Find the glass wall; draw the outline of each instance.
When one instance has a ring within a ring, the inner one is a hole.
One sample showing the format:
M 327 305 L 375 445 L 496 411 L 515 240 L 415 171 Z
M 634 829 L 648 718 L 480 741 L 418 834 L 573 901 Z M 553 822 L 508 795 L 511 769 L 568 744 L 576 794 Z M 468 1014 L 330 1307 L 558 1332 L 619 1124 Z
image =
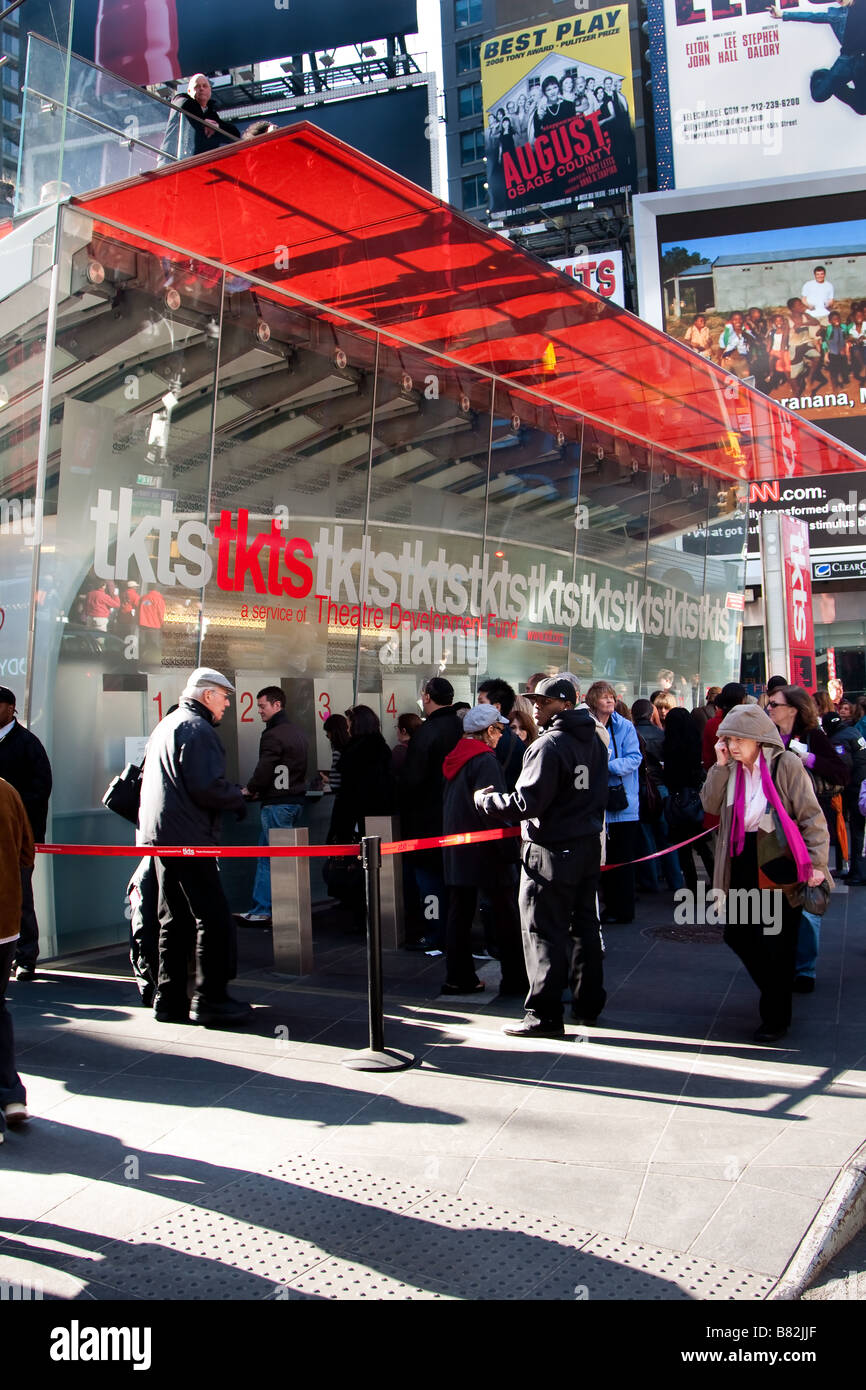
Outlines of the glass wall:
M 310 308 L 278 290 L 102 225 L 68 207 L 62 211 L 56 322 L 47 333 L 49 271 L 2 304 L 4 376 L 0 421 L 4 511 L 0 560 L 8 615 L 0 629 L 0 682 L 26 672 L 27 619 L 35 620 L 30 719 L 55 763 L 53 838 L 59 842 L 129 842 L 130 829 L 100 805 L 104 789 L 174 702 L 191 667 L 207 663 L 227 673 L 238 687 L 233 709 L 221 728 L 231 776 L 246 780 L 254 766 L 261 727 L 254 705 L 257 689 L 274 682 L 288 690 L 290 714 L 311 740 L 311 770 L 331 766 L 323 719 L 357 701 L 374 707 L 391 742 L 398 713 L 415 709 L 422 681 L 444 673 L 467 701 L 485 675 L 501 675 L 520 688 L 533 673 L 571 670 L 582 682 L 608 677 L 628 702 L 654 688 L 666 670 L 686 705 L 739 671 L 737 617 L 726 597 L 742 591 L 744 518 L 721 510 L 718 480 L 529 391 Z M 59 948 L 66 951 L 122 939 L 127 860 L 100 863 L 100 894 L 93 895 L 90 861 L 65 857 L 54 865 Z M 27 520 L 42 505 L 46 524 L 35 583 Z M 228 870 L 233 905 L 244 907 L 242 871 Z M 40 417 L 47 345 L 52 347 L 50 396 Z M 36 494 L 41 422 L 45 484 Z M 249 823 L 228 832 L 250 842 L 257 829 Z M 314 812 L 312 838 L 324 838 Z

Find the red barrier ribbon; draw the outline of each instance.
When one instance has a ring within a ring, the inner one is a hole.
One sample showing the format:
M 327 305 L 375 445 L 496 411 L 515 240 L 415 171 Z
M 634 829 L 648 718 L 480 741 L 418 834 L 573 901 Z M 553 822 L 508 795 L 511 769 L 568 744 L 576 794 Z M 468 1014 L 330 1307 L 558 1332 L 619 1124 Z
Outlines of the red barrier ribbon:
M 60 855 L 85 855 L 107 857 L 158 857 L 162 858 L 241 857 L 251 858 L 360 856 L 360 845 L 284 846 L 109 846 L 36 844 L 37 853 Z M 410 839 L 381 843 L 381 854 L 390 855 L 439 848 L 451 848 L 517 837 L 521 834 L 520 826 L 417 839 Z M 628 863 L 637 864 L 668 854 L 709 834 L 712 830 L 704 830 L 694 837 Z M 625 864 L 604 865 L 602 872 L 629 866 Z

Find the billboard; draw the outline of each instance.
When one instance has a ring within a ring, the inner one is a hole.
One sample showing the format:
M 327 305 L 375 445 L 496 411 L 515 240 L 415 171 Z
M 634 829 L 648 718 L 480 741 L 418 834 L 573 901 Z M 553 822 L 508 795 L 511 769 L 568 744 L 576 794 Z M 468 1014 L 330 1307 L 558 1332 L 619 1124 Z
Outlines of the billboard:
M 713 183 L 764 181 L 784 174 L 805 174 L 852 168 L 865 133 L 862 58 L 849 57 L 866 48 L 866 8 L 860 0 L 846 6 L 779 0 L 774 6 L 760 0 L 648 0 L 653 88 L 660 187 L 692 188 Z
M 625 308 L 625 291 L 622 252 L 617 249 L 603 252 L 552 260 L 550 264 L 605 299 Z
M 434 147 L 425 134 L 429 130 L 430 98 L 428 86 L 420 84 L 388 92 L 300 107 L 290 110 L 264 113 L 258 109 L 254 118 L 231 116 L 242 128 L 254 120 L 266 119 L 282 128 L 303 121 L 312 123 L 422 187 L 433 191 L 431 156 Z
M 860 563 L 856 552 L 861 551 L 866 561 L 866 474 L 855 473 L 825 477 L 779 480 L 751 484 L 749 490 L 749 512 L 748 555 L 759 554 L 759 516 L 767 512 L 782 512 L 802 522 L 808 527 L 809 550 L 847 554 L 848 561 Z M 828 578 L 832 575 L 828 573 L 817 577 Z
M 550 207 L 590 200 L 600 193 L 617 194 L 636 187 L 635 112 L 627 5 L 620 5 L 501 35 L 483 42 L 481 52 L 482 92 L 486 123 L 485 144 L 490 212 L 501 216 L 531 208 Z
M 813 181 L 785 180 L 744 197 L 741 189 L 688 194 L 664 193 L 636 199 L 641 314 L 764 394 L 862 452 L 866 452 L 866 194 L 854 183 L 851 192 L 841 179 L 834 192 L 805 196 Z
M 72 36 L 72 51 L 138 85 L 152 84 L 201 71 L 207 73 L 278 57 L 339 47 L 373 38 L 417 32 L 416 0 L 267 0 L 248 0 L 242 5 L 229 0 L 127 0 L 76 0 Z M 57 12 L 56 0 L 25 0 L 21 20 L 24 28 L 55 39 L 52 17 Z

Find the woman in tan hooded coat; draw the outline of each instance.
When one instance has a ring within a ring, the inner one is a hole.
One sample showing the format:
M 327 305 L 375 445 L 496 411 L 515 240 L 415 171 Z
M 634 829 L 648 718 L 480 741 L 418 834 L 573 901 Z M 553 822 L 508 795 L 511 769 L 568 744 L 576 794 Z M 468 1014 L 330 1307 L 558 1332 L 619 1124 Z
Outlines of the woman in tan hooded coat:
M 798 929 L 805 888 L 832 883 L 828 871 L 829 839 L 825 820 L 810 779 L 798 755 L 787 752 L 771 718 L 757 706 L 737 706 L 726 715 L 717 731 L 716 763 L 709 772 L 700 796 L 705 810 L 719 817 L 713 886 L 725 895 L 726 915 L 725 940 L 743 962 L 760 990 L 761 1026 L 754 1035 L 757 1042 L 773 1042 L 784 1036 L 789 1026 Z M 780 836 L 788 853 L 771 861 L 768 855 Z

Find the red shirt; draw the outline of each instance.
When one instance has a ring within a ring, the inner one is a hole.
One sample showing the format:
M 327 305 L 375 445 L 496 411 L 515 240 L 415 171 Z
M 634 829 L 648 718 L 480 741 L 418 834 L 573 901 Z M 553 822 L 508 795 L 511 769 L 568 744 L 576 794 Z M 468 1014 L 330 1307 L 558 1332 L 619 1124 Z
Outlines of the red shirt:
M 166 604 L 162 595 L 157 589 L 150 592 L 142 598 L 138 608 L 138 622 L 140 627 L 152 629 L 162 629 L 166 610 Z
M 713 718 L 708 720 L 702 735 L 702 763 L 707 772 L 716 764 L 715 747 L 718 729 L 724 716 L 722 712 L 718 712 Z
M 108 617 L 112 610 L 120 607 L 120 601 L 118 597 L 108 593 L 105 589 L 93 589 L 87 594 L 85 604 L 85 613 L 87 617 L 96 618 Z

